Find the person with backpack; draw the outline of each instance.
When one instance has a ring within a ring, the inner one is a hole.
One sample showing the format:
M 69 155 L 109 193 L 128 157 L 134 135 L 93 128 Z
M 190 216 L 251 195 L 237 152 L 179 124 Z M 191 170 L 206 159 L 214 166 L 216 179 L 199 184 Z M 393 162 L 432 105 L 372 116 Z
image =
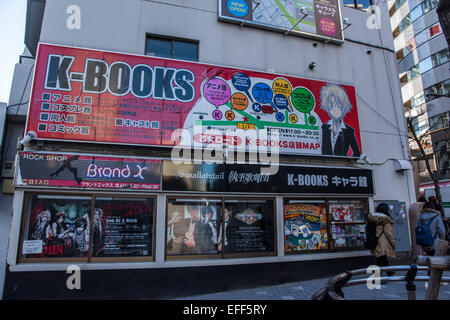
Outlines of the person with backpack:
M 376 257 L 376 264 L 380 267 L 389 266 L 389 262 L 388 257 L 396 258 L 396 242 L 394 236 L 394 222 L 389 213 L 389 206 L 385 203 L 380 203 L 376 208 L 375 213 L 369 215 L 366 230 L 366 240 L 365 244 L 366 248 L 371 249 L 371 254 Z M 387 272 L 388 276 L 392 276 L 395 272 Z
M 417 227 L 415 229 L 416 244 L 420 245 L 425 253 L 429 255 L 434 255 L 436 245 L 438 239 L 445 240 L 446 230 L 442 219 L 441 214 L 438 210 L 434 209 L 433 203 L 429 202 L 426 202 L 423 207 L 420 213 Z

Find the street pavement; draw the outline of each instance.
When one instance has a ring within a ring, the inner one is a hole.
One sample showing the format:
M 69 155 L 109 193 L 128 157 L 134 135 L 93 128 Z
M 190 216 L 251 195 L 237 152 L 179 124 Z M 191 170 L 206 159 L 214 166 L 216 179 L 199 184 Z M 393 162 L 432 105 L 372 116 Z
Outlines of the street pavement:
M 294 282 L 248 289 L 236 290 L 224 292 L 218 292 L 179 298 L 175 300 L 310 300 L 312 295 L 317 291 L 325 286 L 330 277 L 305 281 Z M 408 300 L 405 282 L 390 282 L 382 285 L 380 289 L 375 289 L 369 290 L 365 284 L 347 287 L 343 288 L 344 295 L 346 300 Z M 419 282 L 416 283 L 416 300 L 424 300 L 426 291 L 425 282 Z M 450 300 L 450 283 L 449 285 L 440 287 L 438 300 Z M 417 276 L 426 276 L 426 272 L 419 271 Z M 450 272 L 446 271 L 443 275 L 445 277 L 450 277 Z M 404 275 L 406 272 L 397 272 L 396 276 Z

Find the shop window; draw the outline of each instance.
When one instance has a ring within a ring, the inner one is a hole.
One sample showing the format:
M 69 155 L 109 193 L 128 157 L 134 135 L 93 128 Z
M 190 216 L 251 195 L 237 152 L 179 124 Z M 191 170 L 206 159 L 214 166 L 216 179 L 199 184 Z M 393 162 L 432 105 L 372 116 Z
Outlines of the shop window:
M 218 198 L 214 199 L 181 198 L 168 199 L 167 210 L 166 254 L 168 258 L 183 258 L 207 257 L 224 258 L 236 256 L 249 256 L 269 254 L 275 255 L 275 238 L 274 205 L 273 199 L 224 199 Z
M 274 253 L 275 249 L 275 235 L 274 212 L 274 204 L 273 200 L 248 200 L 240 199 L 230 200 L 226 199 L 224 203 L 224 250 L 225 254 L 242 254 L 265 253 Z
M 155 199 L 151 197 L 141 198 L 107 197 L 107 196 L 37 194 L 31 193 L 26 196 L 22 238 L 19 256 L 21 262 L 46 261 L 74 261 L 91 262 L 91 258 L 115 260 L 114 259 L 148 260 L 152 258 L 153 252 L 153 246 Z
M 314 250 L 328 249 L 327 216 L 327 209 L 325 201 L 317 200 L 303 200 L 285 199 L 284 204 L 284 238 L 285 252 L 289 253 Z
M 184 60 L 194 61 L 198 61 L 198 42 L 190 40 L 183 40 L 164 37 L 156 36 L 147 36 L 146 43 L 146 47 L 145 54 L 153 56 L 169 58 Z
M 91 197 L 87 196 L 73 196 L 39 195 L 33 194 L 28 198 L 24 226 L 23 240 L 21 243 L 21 258 L 34 258 L 38 259 L 47 258 L 74 258 L 83 259 L 88 257 L 90 241 L 90 227 Z
M 201 255 L 220 254 L 222 247 L 222 243 L 220 233 L 220 229 L 222 222 L 222 203 L 221 199 L 203 199 L 177 198 L 168 200 L 167 213 L 166 256 L 178 256 Z
M 153 198 L 124 198 L 102 197 L 96 197 L 93 212 L 93 221 L 92 234 L 93 240 L 92 257 L 148 257 L 152 256 L 154 211 L 155 207 Z
M 366 200 L 330 200 L 328 205 L 329 207 L 330 233 L 331 237 L 330 242 L 330 247 L 333 248 L 358 247 L 362 247 L 365 235 L 365 228 L 366 218 L 368 215 L 368 205 Z

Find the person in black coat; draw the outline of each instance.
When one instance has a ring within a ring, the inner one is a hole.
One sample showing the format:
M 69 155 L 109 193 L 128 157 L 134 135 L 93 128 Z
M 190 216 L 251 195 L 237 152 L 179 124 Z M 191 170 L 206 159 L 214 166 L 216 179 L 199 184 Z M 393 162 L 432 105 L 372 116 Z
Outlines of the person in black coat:
M 337 85 L 330 83 L 321 88 L 321 108 L 326 111 L 330 118 L 330 120 L 322 125 L 322 154 L 327 155 L 347 156 L 350 148 L 353 152 L 352 156 L 359 157 L 361 153 L 356 139 L 354 129 L 345 123 L 344 120 L 345 115 L 351 110 L 352 106 L 344 89 Z

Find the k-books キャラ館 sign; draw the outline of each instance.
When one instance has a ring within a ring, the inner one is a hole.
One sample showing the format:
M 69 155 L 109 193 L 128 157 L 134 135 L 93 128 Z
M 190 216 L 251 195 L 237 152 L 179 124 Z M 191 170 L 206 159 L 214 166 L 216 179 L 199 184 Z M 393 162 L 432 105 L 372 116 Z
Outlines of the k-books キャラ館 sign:
M 373 194 L 373 185 L 372 170 L 363 169 L 296 166 L 280 166 L 278 172 L 272 175 L 263 173 L 261 165 L 253 164 L 177 164 L 170 160 L 142 158 L 126 158 L 107 156 L 43 152 L 19 152 L 19 168 L 16 180 L 16 187 L 63 187 L 93 189 L 116 189 L 146 191 L 186 191 L 219 192 L 270 193 L 280 194 L 285 193 L 320 193 Z
M 170 146 L 179 145 L 205 148 L 226 146 L 246 151 L 256 147 L 277 146 L 279 154 L 297 154 L 357 157 L 361 154 L 361 143 L 355 90 L 354 86 L 239 69 L 182 61 L 44 44 L 40 44 L 36 62 L 32 93 L 26 128 L 27 132 L 34 131 L 39 139 L 154 146 Z M 178 129 L 183 129 L 186 134 L 180 135 Z
M 341 18 L 338 0 L 261 0 L 258 5 L 256 0 L 219 0 L 219 19 L 242 24 L 245 20 L 246 25 L 286 32 L 317 38 L 331 38 L 342 41 L 343 39 L 341 31 Z
M 16 186 L 39 187 L 68 187 L 75 188 L 94 189 L 153 190 L 160 190 L 161 186 L 161 160 L 138 158 L 125 158 L 105 156 L 73 154 L 48 153 L 32 152 L 20 152 L 19 157 L 19 169 L 16 181 Z
M 163 160 L 163 190 L 172 191 L 224 192 L 279 193 L 310 193 L 329 194 L 333 193 L 346 194 L 374 194 L 372 171 L 367 169 L 338 168 L 326 167 L 286 166 L 280 166 L 278 172 L 272 175 L 261 173 L 261 166 L 253 164 L 176 164 L 168 160 Z

